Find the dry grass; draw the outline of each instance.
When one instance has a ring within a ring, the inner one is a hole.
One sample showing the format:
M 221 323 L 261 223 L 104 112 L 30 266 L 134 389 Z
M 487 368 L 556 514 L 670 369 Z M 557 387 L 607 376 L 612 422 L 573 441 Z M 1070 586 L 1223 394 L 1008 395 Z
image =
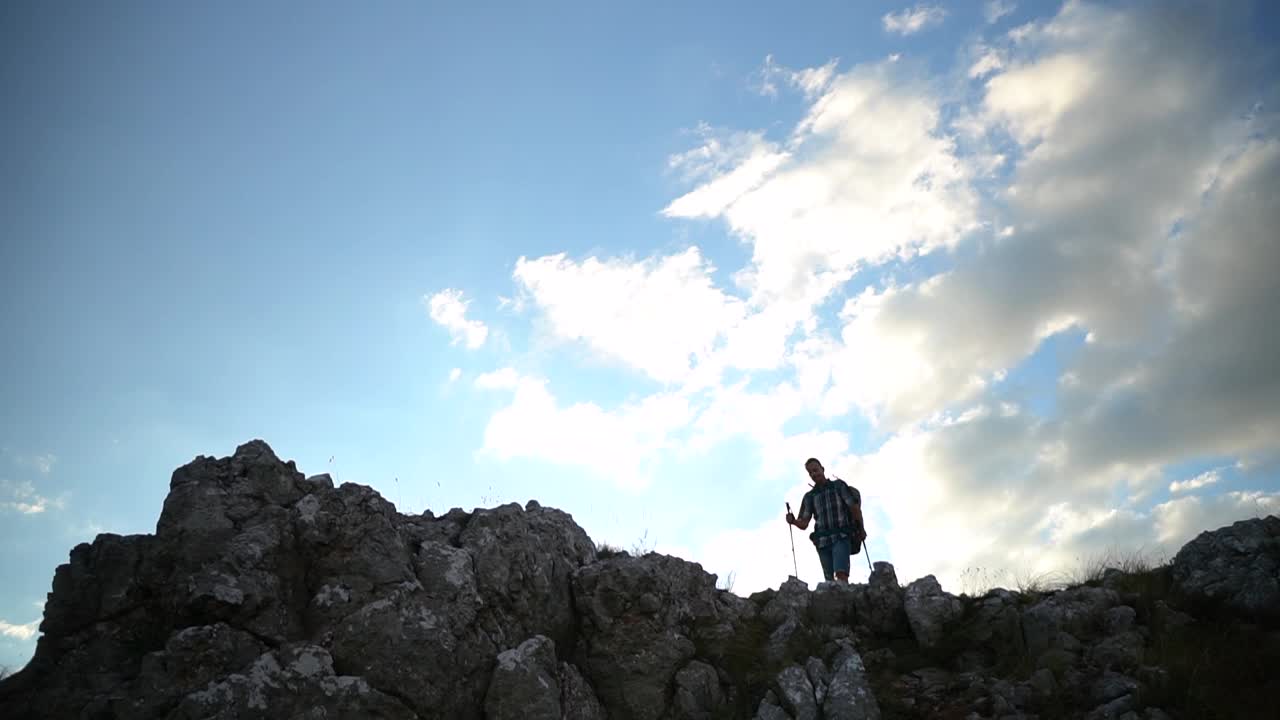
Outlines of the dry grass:
M 1136 550 L 1124 551 L 1114 548 L 1110 548 L 1079 563 L 1074 572 L 1069 575 L 1069 585 L 1081 585 L 1101 582 L 1109 570 L 1116 570 L 1126 575 L 1138 575 L 1147 573 L 1166 564 L 1166 558 L 1162 555 L 1140 548 Z
M 602 560 L 628 554 L 625 550 L 607 543 L 599 543 L 596 548 L 597 554 L 597 559 Z

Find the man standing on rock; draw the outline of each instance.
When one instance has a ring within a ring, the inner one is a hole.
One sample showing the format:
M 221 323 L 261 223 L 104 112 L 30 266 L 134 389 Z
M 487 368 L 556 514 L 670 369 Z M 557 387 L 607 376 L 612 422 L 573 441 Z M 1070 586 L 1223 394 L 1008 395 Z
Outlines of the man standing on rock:
M 809 536 L 816 548 L 826 582 L 834 580 L 847 585 L 850 566 L 850 556 L 858 551 L 867 537 L 861 511 L 859 491 L 838 478 L 828 479 L 820 462 L 814 457 L 805 462 L 805 468 L 815 486 L 803 496 L 798 520 L 790 511 L 786 516 L 787 523 L 803 530 L 807 529 L 810 519 L 816 518 L 815 530 Z

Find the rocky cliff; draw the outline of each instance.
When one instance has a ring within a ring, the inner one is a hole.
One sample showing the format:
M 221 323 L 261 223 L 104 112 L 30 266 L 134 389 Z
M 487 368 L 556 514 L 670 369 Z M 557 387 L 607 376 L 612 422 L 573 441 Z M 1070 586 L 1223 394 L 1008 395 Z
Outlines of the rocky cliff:
M 257 440 L 225 458 L 200 457 L 174 472 L 155 535 L 106 535 L 76 547 L 55 574 L 34 659 L 25 669 L 0 683 L 0 718 L 475 718 L 535 720 L 994 718 L 1275 717 L 1280 661 L 1280 518 L 1254 519 L 1199 536 L 1168 565 L 1141 573 L 1107 572 L 1091 583 L 1052 592 L 991 591 L 980 597 L 952 596 L 930 576 L 901 587 L 888 563 L 878 563 L 868 585 L 808 587 L 796 579 L 744 599 L 722 590 L 699 565 L 659 554 L 604 556 L 569 515 L 537 504 L 406 517 L 369 488 L 351 483 L 335 488 L 327 475 L 307 478 Z

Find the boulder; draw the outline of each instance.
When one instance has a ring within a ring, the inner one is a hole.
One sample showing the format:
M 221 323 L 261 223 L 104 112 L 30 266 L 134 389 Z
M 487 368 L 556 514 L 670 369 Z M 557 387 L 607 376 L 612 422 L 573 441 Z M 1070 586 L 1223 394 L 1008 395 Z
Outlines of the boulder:
M 919 644 L 926 648 L 936 647 L 941 641 L 946 628 L 963 614 L 963 607 L 959 599 L 943 591 L 939 583 L 933 575 L 928 575 L 909 584 L 904 592 L 903 603 L 909 624 Z
M 1270 516 L 1240 521 L 1214 531 L 1202 533 L 1183 547 L 1174 557 L 1170 570 L 1175 587 L 1187 595 L 1249 617 L 1271 621 L 1280 620 L 1280 517 Z

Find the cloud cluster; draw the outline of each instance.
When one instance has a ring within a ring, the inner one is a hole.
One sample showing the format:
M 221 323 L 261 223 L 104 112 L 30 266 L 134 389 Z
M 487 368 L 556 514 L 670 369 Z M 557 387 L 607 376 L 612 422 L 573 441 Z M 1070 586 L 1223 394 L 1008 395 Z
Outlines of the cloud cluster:
M 34 621 L 24 624 L 12 624 L 0 618 L 0 635 L 10 638 L 23 641 L 28 641 L 35 637 L 38 633 L 39 620 Z
M 1010 14 L 1016 10 L 1017 4 L 1014 0 L 988 0 L 984 4 L 984 17 L 988 23 L 993 23 Z
M 735 437 L 750 437 L 762 451 L 761 475 L 781 474 L 799 457 L 815 455 L 863 490 L 874 547 L 890 548 L 903 579 L 933 572 L 954 588 L 967 568 L 998 568 L 1013 574 L 1060 570 L 1118 548 L 1146 547 L 1165 554 L 1206 526 L 1280 509 L 1280 493 L 1263 488 L 1207 496 L 1188 492 L 1218 489 L 1219 473 L 1170 481 L 1169 467 L 1206 458 L 1274 458 L 1280 450 L 1280 332 L 1272 320 L 1279 310 L 1280 148 L 1251 51 L 1239 43 L 1239 18 L 1229 9 L 1156 5 L 1127 10 L 1070 1 L 1055 16 L 985 40 L 971 54 L 964 97 L 949 96 L 900 61 L 791 70 L 768 58 L 760 77 L 766 93 L 797 92 L 808 111 L 783 139 L 758 130 L 701 130 L 702 144 L 670 159 L 670 168 L 693 186 L 662 210 L 672 220 L 719 223 L 751 250 L 750 260 L 722 285 L 699 248 L 646 258 L 521 258 L 513 278 L 551 336 L 638 372 L 664 389 L 612 410 L 589 403 L 561 406 L 545 382 L 508 370 L 480 377 L 477 387 L 510 392 L 513 401 L 493 417 L 484 443 L 488 452 L 604 468 L 642 467 L 658 452 L 700 452 Z M 739 572 L 738 588 L 756 590 L 792 563 L 776 550 L 778 526 L 732 530 L 692 551 L 713 568 L 759 550 L 768 570 Z M 1068 348 L 1043 408 L 1010 393 L 1005 380 L 1054 341 Z M 851 416 L 867 420 L 887 439 L 871 452 L 851 456 L 842 421 Z M 942 18 L 923 6 L 885 17 L 885 28 L 906 35 Z M 1009 13 L 1013 3 L 988 3 L 989 22 Z M 789 423 L 798 418 L 819 419 L 802 433 Z M 740 376 L 765 372 L 766 388 Z
M 463 292 L 455 289 L 445 289 L 423 299 L 431 319 L 449 331 L 453 344 L 461 342 L 469 349 L 476 349 L 483 346 L 488 336 L 489 329 L 482 321 L 466 319 L 466 313 L 469 302 L 463 299 Z
M 0 511 L 12 511 L 26 515 L 34 515 L 43 513 L 52 508 L 60 510 L 66 508 L 66 495 L 55 498 L 50 498 L 38 493 L 34 485 L 29 481 L 15 483 L 8 480 L 0 480 L 0 497 L 7 498 L 0 501 Z
M 612 478 L 619 486 L 635 490 L 642 489 L 650 480 L 645 470 L 650 458 L 672 445 L 672 432 L 688 422 L 690 414 L 689 401 L 673 393 L 656 394 L 614 410 L 605 410 L 594 403 L 578 403 L 563 407 L 551 393 L 544 379 L 522 375 L 511 367 L 478 376 L 474 384 L 478 389 L 508 391 L 512 394 L 511 402 L 492 416 L 486 428 L 482 452 L 503 459 L 517 457 L 542 459 L 565 466 L 586 468 L 601 477 Z
M 904 36 L 914 34 L 933 26 L 940 24 L 946 17 L 946 10 L 940 6 L 929 6 L 921 4 L 895 13 L 887 13 L 882 18 L 883 27 L 886 32 L 899 34 Z

